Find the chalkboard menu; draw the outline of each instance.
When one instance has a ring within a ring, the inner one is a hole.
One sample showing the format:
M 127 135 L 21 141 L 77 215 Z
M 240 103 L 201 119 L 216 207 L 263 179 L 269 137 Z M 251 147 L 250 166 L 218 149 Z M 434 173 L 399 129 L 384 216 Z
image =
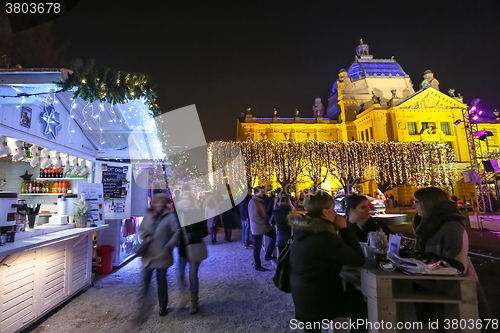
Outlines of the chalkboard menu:
M 128 182 L 126 177 L 127 173 L 124 173 L 124 167 L 115 167 L 107 165 L 107 168 L 102 171 L 102 179 L 104 195 L 105 198 L 122 198 L 125 193 L 125 189 L 123 186 Z

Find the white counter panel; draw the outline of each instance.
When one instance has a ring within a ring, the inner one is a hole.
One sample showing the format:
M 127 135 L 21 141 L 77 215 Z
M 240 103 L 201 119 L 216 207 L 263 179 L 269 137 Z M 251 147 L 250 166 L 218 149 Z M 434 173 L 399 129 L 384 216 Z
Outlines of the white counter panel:
M 20 331 L 65 301 L 80 290 L 90 285 L 92 273 L 92 232 L 108 227 L 104 225 L 96 228 L 76 228 L 44 234 L 9 243 L 0 248 L 0 333 L 8 333 Z M 55 229 L 45 228 L 40 228 L 41 232 L 48 232 Z

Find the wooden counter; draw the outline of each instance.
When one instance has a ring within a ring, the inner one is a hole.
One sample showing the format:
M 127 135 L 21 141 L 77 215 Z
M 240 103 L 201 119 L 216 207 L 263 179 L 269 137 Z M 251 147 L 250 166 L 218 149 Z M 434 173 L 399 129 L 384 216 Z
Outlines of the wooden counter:
M 362 291 L 367 300 L 368 312 L 368 321 L 372 323 L 391 322 L 395 327 L 397 322 L 414 322 L 416 317 L 409 318 L 408 308 L 416 303 L 432 303 L 443 304 L 447 315 L 447 319 L 456 319 L 475 320 L 479 319 L 476 281 L 470 277 L 463 276 L 427 275 L 407 275 L 398 271 L 385 271 L 379 268 L 365 266 L 359 269 L 348 268 L 340 274 L 343 279 Z M 415 289 L 415 284 L 433 286 L 435 290 L 427 292 Z M 369 332 L 398 332 L 394 326 L 392 329 L 370 329 Z M 471 329 L 466 332 L 479 332 L 480 330 Z M 447 288 L 439 292 L 438 286 Z
M 40 228 L 42 234 L 37 236 L 24 238 L 0 247 L 0 332 L 3 333 L 20 331 L 65 301 L 79 291 L 89 286 L 91 282 L 92 270 L 92 232 L 107 228 L 107 224 L 93 228 L 76 228 L 53 232 L 48 228 Z

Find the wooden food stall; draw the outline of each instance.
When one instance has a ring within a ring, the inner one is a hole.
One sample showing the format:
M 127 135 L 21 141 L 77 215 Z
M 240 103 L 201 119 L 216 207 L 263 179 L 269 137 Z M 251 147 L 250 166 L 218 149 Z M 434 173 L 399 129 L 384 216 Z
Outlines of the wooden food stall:
M 61 81 L 64 76 L 64 70 L 53 69 L 0 70 L 0 298 L 0 332 L 17 332 L 26 327 L 83 289 L 92 285 L 92 263 L 98 243 L 115 246 L 119 233 L 115 233 L 113 240 L 105 231 L 114 228 L 115 224 L 108 225 L 106 220 L 130 219 L 133 183 L 131 163 L 124 163 L 128 168 L 128 174 L 123 181 L 122 206 L 104 197 L 104 186 L 102 182 L 102 164 L 130 160 L 131 153 L 136 158 L 147 158 L 142 154 L 135 154 L 129 150 L 130 133 L 152 119 L 138 100 L 114 105 L 98 101 L 90 102 L 74 97 L 73 91 L 63 92 L 54 82 Z M 76 217 L 75 202 L 82 197 L 90 206 L 88 215 L 81 219 Z M 142 212 L 146 209 L 148 197 L 140 198 L 133 198 Z M 119 215 L 110 214 L 110 205 L 121 210 Z M 133 237 L 136 231 L 129 227 L 127 236 Z M 139 188 L 137 194 L 145 194 Z

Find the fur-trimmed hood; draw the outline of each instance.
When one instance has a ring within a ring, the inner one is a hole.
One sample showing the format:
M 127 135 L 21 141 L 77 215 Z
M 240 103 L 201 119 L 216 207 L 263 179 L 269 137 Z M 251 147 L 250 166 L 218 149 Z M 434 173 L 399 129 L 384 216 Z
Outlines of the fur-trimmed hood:
M 287 215 L 288 225 L 296 231 L 303 231 L 308 233 L 312 233 L 329 232 L 333 234 L 337 234 L 337 229 L 335 225 L 329 221 L 319 217 L 311 217 L 308 215 L 302 215 L 294 212 Z

